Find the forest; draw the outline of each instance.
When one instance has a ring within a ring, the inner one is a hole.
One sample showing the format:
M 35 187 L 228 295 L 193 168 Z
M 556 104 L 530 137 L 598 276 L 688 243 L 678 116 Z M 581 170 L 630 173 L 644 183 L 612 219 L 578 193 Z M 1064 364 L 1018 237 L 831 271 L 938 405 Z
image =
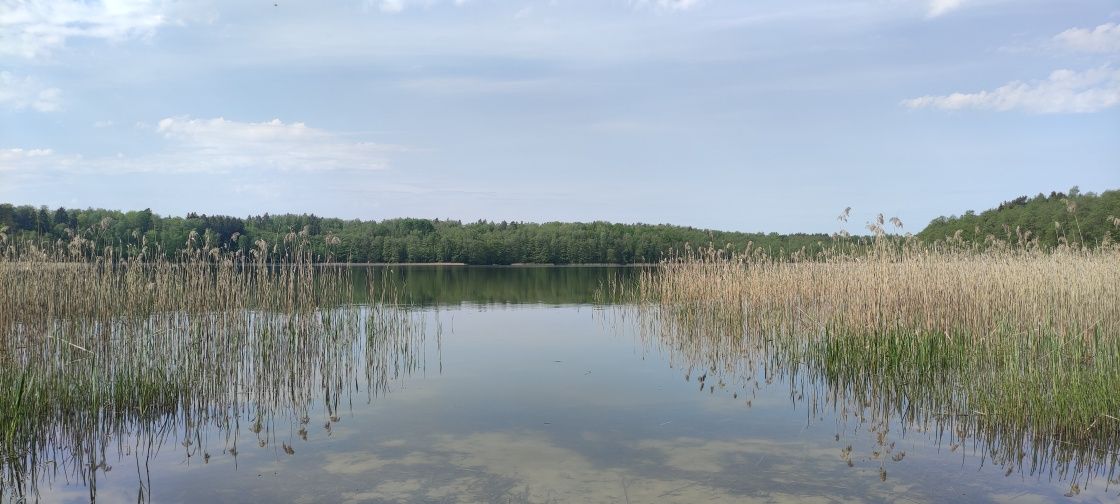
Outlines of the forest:
M 460 263 L 473 265 L 548 264 L 636 264 L 657 262 L 669 251 L 712 245 L 742 249 L 749 245 L 778 254 L 783 251 L 818 248 L 830 239 L 828 235 L 724 232 L 668 225 L 591 223 L 462 222 L 455 220 L 403 218 L 378 221 L 346 220 L 308 215 L 262 215 L 245 218 L 190 213 L 185 217 L 164 217 L 147 210 L 126 212 L 100 209 L 67 209 L 0 204 L 0 227 L 6 226 L 8 235 L 49 243 L 67 242 L 77 236 L 93 242 L 93 249 L 125 258 L 135 254 L 143 246 L 172 258 L 189 246 L 248 251 L 262 240 L 270 247 L 284 247 L 298 235 L 309 242 L 319 260 L 361 263 Z
M 1014 243 L 1036 240 L 1041 247 L 1050 248 L 1063 244 L 1078 244 L 1092 247 L 1107 241 L 1120 242 L 1120 190 L 1110 190 L 1097 194 L 1090 192 L 1081 193 L 1076 186 L 1065 192 L 1040 193 L 1033 197 L 1021 196 L 1005 202 L 994 208 L 979 213 L 968 211 L 959 216 L 939 217 L 931 221 L 917 236 L 927 242 L 942 240 L 955 236 L 967 242 L 982 243 L 996 239 Z
M 36 207 L 0 204 L 0 233 L 7 237 L 52 244 L 67 243 L 76 237 L 92 242 L 92 250 L 129 258 L 145 248 L 173 259 L 188 247 L 247 251 L 263 243 L 277 251 L 300 235 L 310 243 L 319 260 L 361 263 L 460 263 L 474 265 L 547 264 L 637 264 L 658 262 L 670 253 L 683 251 L 687 246 L 761 250 L 777 256 L 803 249 L 811 253 L 828 245 L 837 235 L 728 232 L 660 224 L 572 223 L 555 222 L 541 223 L 476 221 L 467 224 L 457 220 L 402 218 L 377 221 L 347 220 L 309 215 L 261 215 L 244 218 L 191 213 L 184 217 L 158 215 L 150 210 L 130 211 Z M 916 236 L 926 243 L 950 238 L 982 244 L 997 239 L 1014 243 L 1033 240 L 1046 249 L 1063 243 L 1093 246 L 1107 240 L 1120 242 L 1120 191 L 1081 192 L 1075 187 L 1068 191 L 1012 199 L 990 210 L 934 219 Z

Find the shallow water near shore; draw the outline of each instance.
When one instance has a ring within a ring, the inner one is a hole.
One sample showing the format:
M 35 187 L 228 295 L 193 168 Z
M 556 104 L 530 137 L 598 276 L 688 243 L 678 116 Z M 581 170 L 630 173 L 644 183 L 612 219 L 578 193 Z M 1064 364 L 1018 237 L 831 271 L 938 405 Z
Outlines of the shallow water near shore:
M 1107 465 L 1071 469 L 1056 462 L 1031 464 L 1029 446 L 1021 450 L 1028 460 L 1004 460 L 998 439 L 981 441 L 951 424 L 910 424 L 902 416 L 875 416 L 868 406 L 835 399 L 826 380 L 789 369 L 778 369 L 757 355 L 708 355 L 661 340 L 635 322 L 626 308 L 606 303 L 597 289 L 634 273 L 628 268 L 536 268 L 380 267 L 377 282 L 391 282 L 423 323 L 424 338 L 385 351 L 399 354 L 386 359 L 357 359 L 367 367 L 346 375 L 347 382 L 311 387 L 318 395 L 304 414 L 262 417 L 251 410 L 242 410 L 235 428 L 222 430 L 173 424 L 104 434 L 113 440 L 92 471 L 66 471 L 65 452 L 52 454 L 58 469 L 41 473 L 37 498 L 44 502 L 1114 502 L 1120 498 L 1115 468 Z M 732 372 L 715 364 L 743 360 Z M 385 376 L 384 380 L 365 380 L 353 376 Z

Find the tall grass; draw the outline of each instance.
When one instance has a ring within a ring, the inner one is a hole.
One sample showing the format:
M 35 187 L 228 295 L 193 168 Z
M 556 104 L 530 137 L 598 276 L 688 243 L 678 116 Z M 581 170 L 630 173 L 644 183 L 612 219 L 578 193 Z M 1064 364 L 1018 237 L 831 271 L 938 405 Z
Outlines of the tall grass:
M 322 400 L 327 430 L 338 419 L 339 409 L 352 400 L 357 382 L 364 379 L 367 400 L 386 390 L 390 380 L 424 366 L 425 318 L 396 302 L 392 285 L 362 285 L 364 299 L 377 300 L 366 307 L 353 303 L 355 289 L 345 266 L 316 266 L 304 233 L 291 233 L 281 248 L 260 241 L 249 254 L 195 242 L 174 262 L 159 252 L 141 249 L 127 261 L 113 256 L 111 249 L 96 255 L 81 237 L 67 243 L 42 244 L 32 243 L 6 244 L 0 260 L 0 496 L 34 496 L 39 483 L 59 478 L 84 482 L 95 497 L 97 473 L 109 469 L 111 447 L 119 453 L 150 453 L 171 439 L 181 442 L 189 456 L 206 463 L 213 452 L 236 455 L 241 422 L 247 422 L 261 448 L 295 432 L 304 437 L 317 401 Z M 216 448 L 201 439 L 206 432 L 224 437 Z M 286 453 L 295 451 L 289 438 L 280 444 Z
M 1026 464 L 1032 471 L 1055 470 L 1086 474 L 1105 471 L 1111 477 L 1120 454 L 1120 248 L 1107 244 L 1092 249 L 1061 246 L 1047 253 L 1028 243 L 1013 247 L 993 240 L 983 248 L 954 242 L 933 244 L 882 238 L 864 243 L 842 240 L 818 254 L 794 253 L 781 258 L 758 251 L 690 250 L 667 259 L 633 283 L 613 285 L 614 294 L 636 303 L 641 325 L 688 368 L 702 369 L 710 384 L 748 377 L 781 375 L 817 384 L 813 399 L 845 411 L 866 413 L 947 431 L 985 443 L 992 457 L 1006 463 Z

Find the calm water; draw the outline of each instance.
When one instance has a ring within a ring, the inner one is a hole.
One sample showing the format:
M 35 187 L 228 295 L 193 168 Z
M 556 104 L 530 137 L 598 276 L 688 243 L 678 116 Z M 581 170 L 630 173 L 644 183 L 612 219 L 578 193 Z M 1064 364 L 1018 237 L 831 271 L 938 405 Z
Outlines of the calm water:
M 636 270 L 612 268 L 500 268 L 412 267 L 387 271 L 425 322 L 423 341 L 394 349 L 390 359 L 367 359 L 369 373 L 387 380 L 372 388 L 364 378 L 319 390 L 345 390 L 336 410 L 321 396 L 307 415 L 276 415 L 261 422 L 249 411 L 233 431 L 204 430 L 188 437 L 184 425 L 165 425 L 160 436 L 120 432 L 90 481 L 77 481 L 62 470 L 39 487 L 45 502 L 87 502 L 92 492 L 100 502 L 135 501 L 142 496 L 155 502 L 798 502 L 1050 502 L 1054 501 L 1117 502 L 1120 490 L 1105 467 L 1082 474 L 1078 494 L 1068 498 L 1072 477 L 1051 466 L 991 460 L 992 446 L 944 430 L 870 418 L 857 408 L 842 412 L 828 398 L 828 385 L 756 363 L 726 366 L 738 358 L 660 341 L 617 307 L 597 305 L 595 291 L 611 277 L 631 275 Z

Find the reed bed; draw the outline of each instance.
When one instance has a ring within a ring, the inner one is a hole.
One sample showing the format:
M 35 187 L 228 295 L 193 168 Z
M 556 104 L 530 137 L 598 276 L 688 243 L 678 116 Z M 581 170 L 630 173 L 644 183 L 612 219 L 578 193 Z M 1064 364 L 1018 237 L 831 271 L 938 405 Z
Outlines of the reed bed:
M 792 394 L 846 413 L 869 415 L 882 425 L 895 421 L 950 433 L 959 445 L 967 435 L 988 449 L 992 459 L 1035 472 L 1056 471 L 1064 475 L 1104 474 L 1112 479 L 1120 452 L 1120 269 L 1120 248 L 1108 244 L 1092 249 L 1061 247 L 1050 252 L 1029 246 L 972 247 L 957 243 L 926 245 L 911 241 L 881 239 L 853 246 L 844 242 L 816 254 L 793 254 L 781 258 L 751 250 L 737 253 L 714 249 L 690 250 L 666 260 L 633 283 L 608 286 L 615 298 L 632 302 L 644 332 L 693 376 L 706 377 L 708 386 L 783 376 L 802 388 Z
M 279 443 L 286 454 L 294 452 L 292 436 L 306 437 L 312 411 L 323 410 L 325 430 L 339 420 L 340 409 L 353 400 L 357 383 L 364 380 L 365 401 L 387 390 L 392 380 L 423 368 L 427 318 L 396 301 L 394 286 L 370 283 L 355 287 L 345 266 L 316 266 L 304 233 L 291 233 L 282 249 L 260 242 L 248 255 L 199 243 L 172 262 L 156 251 L 140 250 L 127 260 L 106 253 L 98 258 L 79 237 L 67 245 L 23 243 L 7 247 L 0 259 L 0 497 L 34 498 L 39 483 L 59 478 L 85 483 L 95 498 L 97 473 L 109 470 L 110 452 L 152 455 L 163 444 L 174 439 L 202 464 L 223 451 L 236 456 L 241 423 L 246 421 L 259 447 Z M 374 303 L 354 304 L 355 288 Z M 215 435 L 222 438 L 216 447 L 203 438 Z

